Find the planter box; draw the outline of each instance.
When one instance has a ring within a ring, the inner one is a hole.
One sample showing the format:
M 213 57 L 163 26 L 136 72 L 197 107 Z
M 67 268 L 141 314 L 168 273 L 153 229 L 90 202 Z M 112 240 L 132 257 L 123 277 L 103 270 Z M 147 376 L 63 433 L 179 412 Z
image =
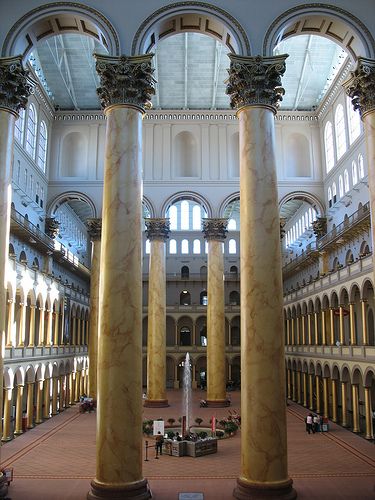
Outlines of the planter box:
M 191 441 L 186 441 L 186 456 L 197 457 L 202 456 L 214 453 L 217 453 L 217 439 L 214 438 L 201 440 L 195 442 Z

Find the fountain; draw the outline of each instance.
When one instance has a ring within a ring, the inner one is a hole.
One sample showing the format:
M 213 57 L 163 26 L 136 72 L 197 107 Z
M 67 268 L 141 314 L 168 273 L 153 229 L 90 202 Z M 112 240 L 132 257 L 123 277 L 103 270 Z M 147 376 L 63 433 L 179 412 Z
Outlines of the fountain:
M 191 424 L 191 418 L 192 396 L 192 389 L 191 372 L 190 357 L 188 352 L 185 358 L 183 376 L 183 413 L 186 417 L 186 431 L 188 432 L 190 428 Z

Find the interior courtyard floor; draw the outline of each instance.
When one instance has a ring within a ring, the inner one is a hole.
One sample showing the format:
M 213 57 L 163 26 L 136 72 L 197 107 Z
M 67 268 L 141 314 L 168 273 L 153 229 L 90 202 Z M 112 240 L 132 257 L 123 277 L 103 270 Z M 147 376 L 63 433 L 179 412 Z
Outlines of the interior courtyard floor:
M 92 479 L 95 475 L 95 413 L 80 414 L 76 405 L 2 446 L 1 451 L 1 467 L 14 467 L 14 480 L 11 484 L 8 496 L 13 500 L 85 500 Z M 341 499 L 366 500 L 375 498 L 375 444 L 330 422 L 330 432 L 308 435 L 305 430 L 304 420 L 307 410 L 291 402 L 287 409 L 289 470 L 300 500 L 337 500 Z M 164 456 L 155 461 L 153 448 L 149 448 L 149 461 L 143 461 L 144 476 L 148 478 L 154 500 L 177 500 L 180 493 L 204 493 L 204 500 L 231 499 L 240 467 L 240 431 L 236 436 L 219 442 L 217 454 L 197 458 Z M 182 390 L 168 390 L 169 407 L 157 409 L 144 408 L 144 418 L 156 419 L 162 417 L 166 420 L 171 417 L 178 419 L 182 412 L 181 408 Z M 205 393 L 198 390 L 193 392 L 193 421 L 197 416 L 203 419 L 202 426 L 207 426 L 210 418 L 214 415 L 219 419 L 228 415 L 228 409 L 199 408 L 199 400 L 205 397 Z M 232 409 L 240 410 L 240 392 L 231 392 Z

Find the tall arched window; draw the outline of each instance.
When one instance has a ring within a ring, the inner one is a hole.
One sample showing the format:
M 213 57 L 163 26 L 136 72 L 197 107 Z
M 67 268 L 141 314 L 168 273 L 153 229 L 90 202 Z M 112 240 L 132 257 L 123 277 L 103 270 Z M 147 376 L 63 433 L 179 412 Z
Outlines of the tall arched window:
M 188 230 L 189 228 L 189 202 L 185 200 L 184 199 L 181 203 L 181 230 Z
M 168 216 L 170 220 L 170 229 L 173 230 L 177 230 L 177 207 L 174 205 L 170 207 L 168 211 Z
M 341 175 L 339 177 L 339 196 L 340 198 L 343 197 L 344 193 L 344 190 L 343 179 Z
M 313 221 L 313 215 L 312 208 L 309 208 L 309 225 L 311 225 Z
M 202 220 L 201 215 L 201 208 L 199 205 L 195 205 L 193 208 L 192 212 L 193 226 L 193 230 L 200 230 L 202 222 L 200 221 Z
M 25 120 L 25 112 L 24 108 L 21 108 L 19 112 L 19 118 L 16 120 L 15 125 L 15 137 L 22 145 L 23 141 L 24 128 Z
M 228 245 L 228 250 L 229 254 L 236 254 L 236 240 L 234 239 L 230 239 Z
M 359 154 L 358 159 L 358 163 L 359 177 L 360 179 L 364 178 L 365 174 L 364 169 L 364 163 L 362 154 Z
M 348 96 L 347 99 L 347 110 L 349 125 L 349 138 L 350 144 L 352 144 L 360 134 L 361 130 L 361 123 L 359 110 L 355 111 L 350 98 Z
M 42 120 L 40 125 L 39 136 L 38 157 L 38 165 L 45 173 L 46 165 L 47 143 L 47 128 L 46 124 L 44 120 Z
M 335 181 L 332 185 L 332 192 L 333 204 L 335 204 L 337 200 L 337 189 Z
M 328 189 L 328 202 L 330 208 L 332 205 L 332 190 L 330 186 Z
M 347 169 L 345 169 L 344 174 L 344 190 L 346 194 L 348 192 L 350 188 L 349 179 L 349 175 Z
M 334 164 L 334 152 L 333 133 L 332 124 L 329 120 L 326 124 L 325 128 L 324 137 L 325 150 L 326 162 L 326 169 L 327 173 L 333 168 Z
M 201 252 L 201 243 L 199 239 L 195 239 L 193 242 L 193 253 L 196 254 L 200 254 Z
M 36 139 L 37 115 L 35 106 L 31 103 L 29 107 L 27 124 L 26 141 L 26 150 L 34 159 L 35 155 Z
M 187 239 L 183 239 L 181 243 L 181 253 L 184 254 L 188 254 L 189 252 L 189 241 Z
M 169 242 L 169 253 L 172 254 L 176 254 L 177 252 L 177 244 L 175 239 L 171 239 Z
M 339 104 L 336 109 L 335 116 L 335 128 L 336 144 L 337 158 L 340 159 L 347 150 L 346 135 L 345 124 L 344 109 L 342 105 L 343 104 Z
M 230 219 L 229 219 L 227 227 L 228 230 L 236 230 L 237 228 L 236 220 L 232 218 Z
M 352 164 L 352 178 L 353 186 L 357 184 L 358 182 L 358 172 L 357 165 L 355 161 L 353 161 Z

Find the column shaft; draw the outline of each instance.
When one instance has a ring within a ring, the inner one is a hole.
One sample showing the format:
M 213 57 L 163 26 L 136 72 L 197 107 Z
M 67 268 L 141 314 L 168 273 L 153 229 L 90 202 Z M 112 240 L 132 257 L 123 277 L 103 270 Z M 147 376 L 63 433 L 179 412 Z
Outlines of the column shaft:
M 303 374 L 303 406 L 307 408 L 307 375 L 304 371 Z
M 348 427 L 347 416 L 347 400 L 346 391 L 347 393 L 346 386 L 346 382 L 341 382 L 341 392 L 342 410 L 342 414 L 341 425 L 344 427 Z
M 317 413 L 321 413 L 321 407 L 320 388 L 320 379 L 319 375 L 316 375 L 315 378 L 315 382 L 316 382 L 315 386 L 316 390 L 316 409 Z
M 50 378 L 46 378 L 44 382 L 44 398 L 43 417 L 45 419 L 49 419 L 50 417 L 50 383 L 51 379 Z
M 353 431 L 354 433 L 358 433 L 360 432 L 359 421 L 359 411 L 358 390 L 358 385 L 356 384 L 352 384 L 352 401 L 353 421 Z
M 22 427 L 23 405 L 23 394 L 24 386 L 22 385 L 17 385 L 16 409 L 14 435 L 18 435 L 23 433 Z
M 331 383 L 332 397 L 332 420 L 333 422 L 337 422 L 338 421 L 337 416 L 337 383 L 335 379 L 332 379 Z
M 368 345 L 368 338 L 367 317 L 367 300 L 365 300 L 367 299 L 361 300 L 361 305 L 362 325 L 362 345 Z
M 328 382 L 329 382 L 328 378 L 324 377 L 323 380 L 323 417 L 328 418 L 329 418 L 329 413 L 328 388 Z
M 58 414 L 57 408 L 58 388 L 58 380 L 59 380 L 57 376 L 56 376 L 52 378 L 52 414 L 53 416 Z
M 13 439 L 13 434 L 11 428 L 11 412 L 13 388 L 5 388 L 4 391 L 3 417 L 3 422 L 2 441 L 9 441 Z
M 35 383 L 33 382 L 28 382 L 27 385 L 27 428 L 30 429 L 34 427 L 34 387 Z
M 313 375 L 311 374 L 309 374 L 309 392 L 310 396 L 309 405 L 309 409 L 312 410 L 314 409 L 313 389 Z
M 365 405 L 366 427 L 366 436 L 365 434 L 366 439 L 374 439 L 373 424 L 372 414 L 371 393 L 371 388 L 369 387 L 364 387 L 365 395 Z
M 43 422 L 42 414 L 43 394 L 43 380 L 41 380 L 36 382 L 36 409 L 35 424 L 39 424 Z

